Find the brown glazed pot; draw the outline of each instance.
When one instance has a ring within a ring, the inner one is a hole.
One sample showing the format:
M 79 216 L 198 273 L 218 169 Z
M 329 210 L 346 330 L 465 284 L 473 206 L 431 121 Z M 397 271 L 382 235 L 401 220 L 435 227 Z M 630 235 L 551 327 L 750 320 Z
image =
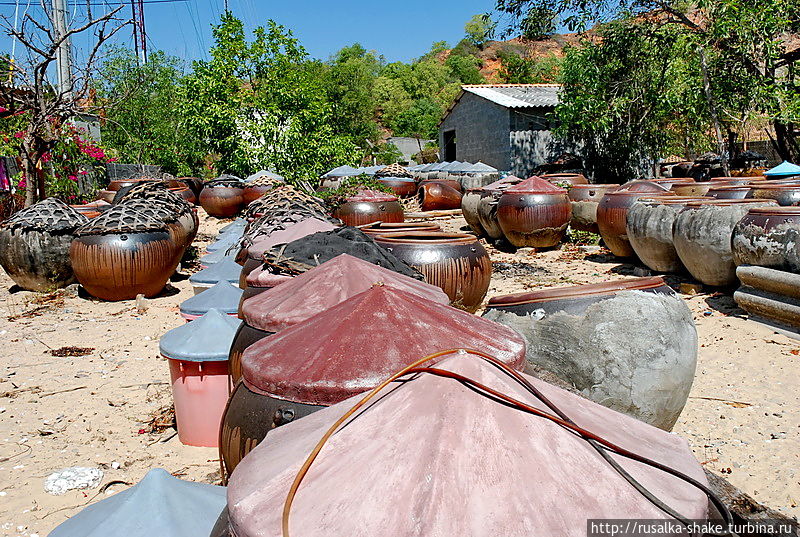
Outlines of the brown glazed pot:
M 454 179 L 436 178 L 430 179 L 424 179 L 420 182 L 419 186 L 420 190 L 424 185 L 436 183 L 441 184 L 448 186 L 452 188 L 460 193 L 462 192 L 462 187 L 459 181 Z
M 626 221 L 626 229 L 629 242 L 635 253 L 644 265 L 656 272 L 676 273 L 685 270 L 673 245 L 673 232 L 674 222 L 681 210 L 690 202 L 702 201 L 704 198 L 675 196 L 659 196 L 650 198 L 641 198 L 632 205 L 627 214 Z
M 244 206 L 243 188 L 238 186 L 224 185 L 214 185 L 204 187 L 200 194 L 199 199 L 201 205 L 206 212 L 211 216 L 218 218 L 229 218 L 234 216 L 240 212 Z
M 410 197 L 416 195 L 418 186 L 416 180 L 412 178 L 394 177 L 381 177 L 376 180 L 382 184 L 392 189 L 395 195 L 399 197 Z
M 492 191 L 501 191 L 511 186 L 511 185 L 520 183 L 522 180 L 514 176 L 509 176 L 482 187 L 472 188 L 467 191 L 462 198 L 461 207 L 463 216 L 470 228 L 479 236 L 488 235 L 481 222 L 479 211 L 481 200 L 490 196 Z M 502 231 L 499 227 L 499 223 L 495 223 L 499 233 L 498 238 L 502 237 Z
M 168 190 L 179 196 L 190 204 L 195 205 L 197 202 L 197 198 L 193 191 L 187 186 L 181 187 L 170 187 Z
M 375 222 L 404 222 L 403 208 L 395 196 L 379 192 L 370 192 L 357 195 L 350 198 L 336 209 L 334 216 L 342 221 L 345 225 L 355 227 Z
M 54 233 L 42 230 L 4 229 L 0 231 L 0 264 L 15 283 L 23 289 L 40 292 L 49 292 L 76 282 L 68 253 L 74 236 L 68 232 Z
M 749 210 L 755 207 L 777 206 L 775 200 L 723 200 L 712 199 L 701 202 L 691 202 L 680 212 L 675 220 L 673 236 L 673 244 L 682 263 L 694 278 L 706 285 L 722 287 L 733 285 L 737 281 L 735 273 L 736 266 L 734 262 L 731 241 L 734 227 Z
M 462 197 L 461 192 L 444 183 L 438 182 L 423 182 L 419 188 L 418 193 L 421 211 L 446 210 L 457 209 L 461 207 Z
M 731 243 L 735 265 L 752 265 L 777 269 L 792 272 L 796 270 L 787 255 L 788 251 L 794 247 L 800 234 L 800 207 L 762 207 L 750 209 L 734 227 Z
M 711 186 L 706 196 L 717 199 L 746 199 L 752 188 L 746 185 L 740 185 L 721 183 L 721 186 Z
M 717 184 L 724 184 L 734 186 L 742 186 L 750 184 L 752 182 L 766 179 L 763 177 L 760 178 L 756 177 L 740 177 L 726 176 L 717 177 L 709 178 L 709 181 L 716 184 L 712 188 L 716 188 Z
M 116 192 L 122 188 L 142 183 L 154 183 L 160 181 L 153 179 L 125 179 L 121 180 L 113 180 L 108 184 L 107 190 Z
M 220 430 L 220 445 L 221 455 L 228 477 L 232 473 L 241 460 L 261 442 L 270 430 L 313 413 L 327 407 L 284 400 L 259 394 L 249 389 L 244 382 L 239 381 L 232 392 L 225 410 Z
M 755 199 L 770 199 L 774 200 L 781 206 L 792 206 L 800 204 L 800 184 L 792 181 L 768 181 L 770 182 L 763 181 L 751 185 L 751 190 L 747 197 Z
M 517 247 L 551 248 L 561 242 L 571 218 L 571 206 L 566 190 L 556 186 L 543 179 L 534 177 L 505 190 L 498 200 L 497 216 L 501 228 L 508 242 Z
M 101 200 L 107 202 L 109 204 L 113 202 L 116 191 L 112 191 L 107 189 L 105 190 L 99 190 L 97 193 L 97 200 Z
M 607 192 L 600 201 L 597 211 L 597 222 L 599 231 L 607 248 L 617 257 L 633 257 L 635 253 L 627 238 L 626 221 L 627 212 L 636 200 L 643 197 L 657 195 L 670 195 L 669 191 L 662 186 L 648 181 L 627 183 L 615 191 Z
M 713 182 L 681 182 L 671 185 L 670 190 L 679 196 L 705 196 L 713 186 L 720 186 Z
M 180 259 L 180 249 L 176 243 L 174 233 L 167 231 L 149 231 L 145 232 L 79 236 L 73 241 L 70 250 L 70 257 L 77 279 L 89 294 L 103 300 L 114 301 L 133 299 L 139 294 L 149 297 L 156 296 L 161 292 L 169 278 L 174 272 Z
M 268 192 L 274 188 L 274 186 L 266 184 L 258 185 L 252 185 L 246 184 L 243 190 L 242 196 L 244 201 L 244 205 L 246 206 L 258 199 Z
M 409 222 L 393 223 L 375 222 L 377 223 L 368 224 L 359 228 L 364 233 L 372 237 L 379 235 L 389 235 L 399 233 L 416 232 L 437 232 L 442 230 L 437 224 L 424 222 Z
M 244 351 L 250 346 L 266 337 L 273 335 L 274 333 L 255 328 L 247 324 L 243 321 L 236 333 L 232 342 L 229 354 L 229 374 L 232 381 L 231 385 L 235 385 L 242 377 L 242 373 L 241 362 Z
M 606 193 L 615 190 L 621 186 L 617 184 L 578 184 L 571 187 L 568 191 L 568 196 L 571 202 L 572 214 L 570 225 L 575 230 L 599 233 L 597 222 L 597 210 L 599 202 Z
M 475 237 L 467 234 L 439 232 L 412 232 L 402 234 L 380 235 L 374 237 L 375 242 L 386 249 L 398 258 L 422 273 L 428 283 L 439 287 L 450 297 L 451 305 L 473 313 L 479 308 L 488 291 L 491 275 L 491 262 L 487 253 Z
M 553 173 L 549 174 L 545 174 L 538 176 L 552 183 L 557 183 L 573 185 L 588 184 L 589 182 L 583 174 L 567 173 Z

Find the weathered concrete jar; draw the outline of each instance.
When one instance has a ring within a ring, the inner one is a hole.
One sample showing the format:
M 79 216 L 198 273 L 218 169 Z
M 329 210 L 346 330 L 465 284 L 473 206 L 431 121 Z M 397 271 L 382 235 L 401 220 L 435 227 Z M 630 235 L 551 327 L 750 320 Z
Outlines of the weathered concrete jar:
M 711 186 L 706 196 L 717 199 L 746 199 L 752 188 L 746 185 L 738 185 L 721 183 L 721 186 Z
M 497 181 L 483 188 L 477 210 L 478 219 L 481 227 L 484 233 L 489 239 L 496 240 L 504 238 L 504 234 L 497 218 L 498 202 L 501 195 L 504 190 L 512 185 L 522 182 L 522 180 L 513 176 L 510 176 L 505 179 Z
M 765 267 L 746 265 L 742 265 L 737 268 L 736 274 L 743 285 L 733 294 L 737 305 L 752 315 L 764 318 L 770 321 L 790 328 L 796 331 L 800 329 L 800 277 L 797 273 Z
M 232 393 L 221 431 L 221 456 L 229 473 L 272 429 L 373 388 L 394 372 L 420 358 L 438 351 L 459 347 L 480 349 L 495 356 L 511 367 L 521 370 L 525 357 L 525 341 L 511 329 L 423 297 L 416 293 L 388 285 L 371 284 L 363 292 L 348 296 L 338 303 L 251 345 L 244 351 L 241 362 L 242 380 Z
M 70 248 L 70 257 L 77 279 L 90 295 L 104 300 L 113 301 L 133 299 L 139 294 L 149 297 L 155 296 L 161 292 L 169 278 L 174 272 L 180 259 L 181 246 L 176 244 L 174 234 L 169 225 L 163 221 L 121 204 L 113 207 L 76 231 L 76 237 Z
M 378 191 L 364 190 L 355 195 L 350 197 L 334 211 L 334 216 L 342 221 L 346 226 L 359 226 L 379 221 L 386 222 L 404 222 L 403 208 L 396 196 Z
M 577 184 L 570 187 L 568 191 L 568 196 L 571 202 L 572 214 L 570 225 L 575 230 L 599 233 L 597 222 L 597 209 L 600 201 L 605 193 L 613 191 L 619 188 L 620 184 Z
M 235 177 L 222 175 L 220 178 L 205 183 L 204 187 L 200 194 L 199 199 L 200 203 L 205 211 L 211 216 L 219 218 L 229 218 L 234 216 L 240 212 L 245 206 L 244 197 L 244 191 L 241 180 Z
M 499 199 L 497 213 L 498 221 L 506 239 L 515 247 L 551 248 L 561 242 L 571 218 L 571 206 L 566 190 L 538 177 L 532 177 L 516 185 L 505 189 Z
M 75 275 L 68 254 L 75 230 L 89 221 L 87 217 L 55 198 L 49 198 L 28 208 L 18 212 L 0 225 L 0 263 L 6 272 L 18 286 L 26 290 L 43 292 L 66 286 L 75 281 Z
M 438 232 L 411 232 L 403 234 L 379 235 L 374 238 L 376 243 L 386 249 L 396 257 L 423 274 L 427 282 L 443 289 L 450 299 L 452 305 L 470 312 L 476 311 L 480 306 L 488 290 L 491 277 L 491 263 L 488 254 L 475 237 L 469 234 Z
M 424 182 L 420 184 L 418 194 L 421 210 L 425 211 L 457 209 L 461 207 L 462 199 L 461 191 L 454 188 L 450 185 L 439 181 L 435 182 Z
M 800 234 L 800 207 L 759 207 L 750 209 L 734 227 L 732 238 L 732 248 L 735 265 L 753 265 L 791 271 L 796 269 L 787 257 L 787 250 L 795 245 Z
M 674 228 L 673 243 L 682 263 L 694 278 L 706 285 L 725 287 L 736 283 L 735 266 L 731 244 L 732 232 L 737 222 L 752 208 L 762 206 L 777 206 L 775 200 L 709 200 L 701 202 L 690 202 L 676 218 Z
M 780 206 L 792 206 L 800 204 L 800 182 L 790 181 L 780 182 L 782 181 L 764 181 L 751 184 L 751 190 L 747 197 L 755 199 L 768 199 L 775 200 Z
M 666 430 L 671 430 L 686 403 L 695 373 L 697 352 L 697 334 L 691 313 L 684 301 L 671 290 L 659 276 L 589 285 L 544 290 L 492 298 L 484 316 L 513 328 L 526 338 L 529 373 L 542 368 L 574 386 L 587 398 Z
M 505 178 L 494 182 L 486 186 L 468 189 L 462 198 L 461 207 L 463 216 L 469 226 L 478 236 L 482 236 L 486 234 L 481 222 L 478 211 L 481 200 L 490 195 L 490 191 L 497 189 L 502 189 L 514 184 L 521 182 L 522 180 L 514 176 L 509 176 Z
M 653 271 L 671 273 L 679 272 L 684 269 L 673 244 L 673 228 L 676 217 L 689 202 L 702 201 L 703 198 L 675 196 L 657 196 L 649 198 L 641 198 L 634 203 L 629 210 L 626 219 L 627 236 L 631 246 L 641 262 Z
M 607 248 L 617 257 L 633 257 L 635 253 L 627 238 L 626 219 L 628 210 L 636 200 L 643 197 L 657 195 L 670 195 L 669 191 L 659 184 L 647 181 L 633 181 L 624 185 L 618 189 L 604 194 L 597 208 L 597 222 L 599 231 Z

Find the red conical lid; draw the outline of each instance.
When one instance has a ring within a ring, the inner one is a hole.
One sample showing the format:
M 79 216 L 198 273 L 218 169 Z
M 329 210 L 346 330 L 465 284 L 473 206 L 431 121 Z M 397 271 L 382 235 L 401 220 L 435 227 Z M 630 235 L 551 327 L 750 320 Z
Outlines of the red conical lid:
M 515 185 L 508 188 L 503 193 L 516 194 L 566 194 L 567 190 L 559 187 L 547 180 L 537 176 L 533 176 Z
M 260 259 L 266 251 L 280 244 L 287 244 L 293 241 L 314 233 L 330 231 L 337 228 L 333 224 L 316 218 L 309 218 L 293 224 L 282 230 L 276 230 L 267 235 L 255 237 L 253 243 L 248 249 L 248 256 L 253 259 Z
M 302 537 L 355 536 L 409 537 L 414 536 L 526 537 L 533 536 L 586 536 L 587 519 L 667 519 L 671 518 L 637 490 L 584 440 L 551 420 L 509 407 L 452 379 L 420 373 L 390 384 L 341 426 L 323 446 L 297 490 L 288 519 L 291 535 Z M 292 484 L 303 463 L 329 428 L 362 398 L 358 396 L 270 431 L 262 442 L 236 467 L 228 487 L 230 525 L 239 537 L 280 536 L 283 506 Z M 708 480 L 685 440 L 532 377 L 525 376 L 544 396 L 581 427 L 621 447 L 675 469 L 706 485 Z M 614 460 L 657 498 L 688 519 L 706 519 L 708 500 L 703 492 L 672 475 L 624 457 L 612 454 Z M 436 368 L 455 372 L 549 414 L 554 412 L 504 371 L 469 353 L 455 353 L 439 361 Z M 409 363 L 427 355 L 409 355 Z
M 379 283 L 383 285 L 404 290 L 432 301 L 447 304 L 449 299 L 442 289 L 346 254 L 342 254 L 263 293 L 245 300 L 242 306 L 243 317 L 248 325 L 269 332 L 278 332 L 305 320 L 362 292 Z
M 332 405 L 354 395 L 373 388 L 396 371 L 422 357 L 440 351 L 456 348 L 479 349 L 494 356 L 513 367 L 521 368 L 525 358 L 525 342 L 516 332 L 504 326 L 446 305 L 430 301 L 405 291 L 377 285 L 303 322 L 251 345 L 244 353 L 242 363 L 244 382 L 254 391 L 282 399 L 314 405 Z

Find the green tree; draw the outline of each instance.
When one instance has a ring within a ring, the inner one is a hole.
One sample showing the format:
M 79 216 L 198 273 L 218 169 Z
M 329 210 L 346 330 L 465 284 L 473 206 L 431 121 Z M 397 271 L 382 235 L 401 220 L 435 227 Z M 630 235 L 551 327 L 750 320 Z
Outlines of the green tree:
M 465 24 L 464 28 L 466 39 L 476 46 L 481 47 L 494 36 L 495 25 L 488 14 L 476 14 Z
M 99 100 L 110 105 L 104 111 L 105 123 L 103 129 L 104 142 L 115 149 L 123 161 L 128 162 L 161 165 L 164 171 L 178 175 L 190 175 L 200 166 L 203 155 L 202 150 L 185 128 L 181 115 L 182 103 L 179 88 L 184 74 L 182 61 L 159 51 L 150 54 L 147 63 L 140 65 L 134 51 L 118 48 L 113 50 L 101 67 L 97 88 Z
M 555 83 L 559 81 L 559 76 L 562 59 L 553 54 L 541 57 L 531 58 L 525 58 L 512 51 L 501 51 L 497 54 L 501 61 L 502 66 L 498 74 L 501 81 L 505 83 L 519 84 L 532 83 Z
M 519 21 L 519 28 L 523 37 L 533 40 L 537 40 L 554 34 L 556 30 L 556 12 L 546 6 L 534 6 L 527 11 L 526 15 Z
M 315 176 L 335 163 L 354 162 L 357 157 L 357 147 L 348 136 L 338 134 L 332 123 L 333 113 L 323 82 L 313 62 L 309 62 L 305 51 L 291 33 L 273 21 L 269 21 L 267 28 L 256 28 L 252 41 L 248 41 L 241 21 L 227 11 L 214 29 L 215 46 L 211 50 L 211 60 L 194 62 L 194 70 L 182 86 L 184 106 L 183 111 L 187 129 L 203 143 L 210 153 L 218 153 L 220 170 L 243 175 L 260 168 L 272 168 L 291 180 L 300 180 Z
M 463 56 L 451 54 L 444 63 L 449 70 L 449 76 L 450 80 L 459 82 L 465 84 L 481 84 L 485 81 L 479 70 L 481 63 L 479 59 L 473 56 Z

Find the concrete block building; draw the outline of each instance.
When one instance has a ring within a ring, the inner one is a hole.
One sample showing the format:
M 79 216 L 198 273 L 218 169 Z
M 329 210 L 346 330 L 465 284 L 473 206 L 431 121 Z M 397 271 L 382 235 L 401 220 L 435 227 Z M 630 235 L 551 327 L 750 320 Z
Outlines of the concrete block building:
M 528 177 L 537 166 L 560 154 L 564 150 L 554 141 L 551 131 L 551 122 L 548 116 L 559 102 L 560 84 L 503 84 L 499 85 L 463 85 L 460 93 L 446 112 L 439 125 L 439 142 L 442 161 L 482 162 L 521 177 Z

